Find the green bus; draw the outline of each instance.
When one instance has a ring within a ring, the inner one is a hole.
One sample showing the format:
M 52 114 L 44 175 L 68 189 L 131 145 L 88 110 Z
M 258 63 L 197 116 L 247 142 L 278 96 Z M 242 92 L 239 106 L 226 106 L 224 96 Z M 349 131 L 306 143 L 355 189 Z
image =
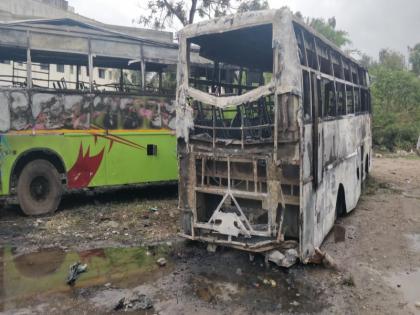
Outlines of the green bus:
M 176 149 L 174 95 L 171 84 L 175 85 L 174 76 L 177 58 L 177 44 L 149 41 L 67 19 L 20 22 L 0 25 L 0 60 L 6 60 L 13 69 L 13 73 L 0 73 L 0 198 L 19 203 L 25 215 L 40 215 L 56 211 L 63 194 L 69 191 L 113 186 L 176 182 L 178 178 Z M 53 78 L 60 70 L 65 71 L 62 79 Z M 56 73 L 50 70 L 56 67 Z
M 141 96 L 104 93 L 94 94 L 53 93 L 41 90 L 22 91 L 13 89 L 0 89 L 0 103 L 10 99 L 11 130 L 0 135 L 0 163 L 1 169 L 0 196 L 16 196 L 25 215 L 38 215 L 55 211 L 59 204 L 62 194 L 67 190 L 81 189 L 104 186 L 177 181 L 176 140 L 171 128 L 174 118 L 170 97 Z M 34 111 L 33 107 L 39 104 L 42 109 L 36 117 L 34 125 L 30 121 L 30 116 Z M 24 129 L 18 130 L 21 124 L 27 125 Z M 16 103 L 26 101 L 24 105 Z M 64 109 L 69 105 L 69 111 Z M 32 103 L 31 109 L 28 102 Z

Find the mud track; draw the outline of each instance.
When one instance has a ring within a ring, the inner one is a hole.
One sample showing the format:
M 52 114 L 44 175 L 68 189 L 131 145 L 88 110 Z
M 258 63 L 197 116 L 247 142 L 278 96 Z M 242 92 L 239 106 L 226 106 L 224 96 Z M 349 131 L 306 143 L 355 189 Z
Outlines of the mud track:
M 394 158 L 383 158 L 374 160 L 374 169 L 356 211 L 339 219 L 339 233 L 345 231 L 344 242 L 336 242 L 333 231 L 322 246 L 338 263 L 340 271 L 328 270 L 321 266 L 299 265 L 287 270 L 272 266 L 266 269 L 261 256 L 251 262 L 246 254 L 232 250 L 222 249 L 212 255 L 201 245 L 182 242 L 176 236 L 178 228 L 177 187 L 136 189 L 102 193 L 94 196 L 72 195 L 64 201 L 59 212 L 53 216 L 36 219 L 23 217 L 15 207 L 8 207 L 0 212 L 0 234 L 2 245 L 0 252 L 0 310 L 7 314 L 64 314 L 119 313 L 112 309 L 120 299 L 136 291 L 152 298 L 154 308 L 137 314 L 295 314 L 308 313 L 359 314 L 415 314 L 420 312 L 415 303 L 420 301 L 420 159 Z M 69 265 L 77 261 L 89 264 L 89 272 L 81 275 L 74 288 L 66 287 L 65 280 Z M 160 268 L 156 263 L 156 259 L 165 257 L 168 263 Z

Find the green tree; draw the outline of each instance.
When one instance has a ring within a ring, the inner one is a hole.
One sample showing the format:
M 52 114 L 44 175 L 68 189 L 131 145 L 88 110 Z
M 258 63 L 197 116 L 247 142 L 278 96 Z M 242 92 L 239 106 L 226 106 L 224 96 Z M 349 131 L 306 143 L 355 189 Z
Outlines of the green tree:
M 147 4 L 147 12 L 141 16 L 137 21 L 147 27 L 152 27 L 156 29 L 164 29 L 168 27 L 173 27 L 180 23 L 183 26 L 194 23 L 197 14 L 201 18 L 207 18 L 209 19 L 226 15 L 237 10 L 241 12 L 255 10 L 265 9 L 269 8 L 267 0 L 182 0 L 149 0 Z M 236 9 L 235 7 L 236 3 L 240 5 Z
M 376 65 L 376 63 L 372 57 L 364 53 L 360 53 L 359 56 L 360 56 L 359 59 L 360 64 L 361 64 L 366 68 L 368 69 Z
M 420 43 L 418 43 L 412 48 L 410 48 L 410 53 L 409 60 L 412 66 L 412 70 L 416 75 L 420 76 Z
M 343 30 L 336 30 L 336 21 L 335 17 L 332 17 L 327 20 L 320 18 L 307 18 L 306 23 L 328 39 L 340 48 L 347 44 L 351 44 L 351 41 L 349 37 L 347 32 Z
M 255 11 L 269 9 L 269 5 L 267 0 L 251 0 L 247 1 L 242 1 L 239 6 L 237 10 L 238 12 L 242 12 Z
M 394 150 L 398 148 L 409 150 L 415 148 L 420 131 L 420 79 L 413 73 L 403 69 L 402 70 L 394 69 L 385 63 L 374 66 L 370 69 L 370 73 L 373 79 L 373 83 L 371 88 L 373 104 L 373 141 L 376 146 L 383 147 L 389 150 Z
M 379 53 L 379 64 L 389 69 L 398 71 L 399 70 L 401 71 L 406 69 L 405 59 L 404 55 L 396 51 L 389 49 L 382 49 Z

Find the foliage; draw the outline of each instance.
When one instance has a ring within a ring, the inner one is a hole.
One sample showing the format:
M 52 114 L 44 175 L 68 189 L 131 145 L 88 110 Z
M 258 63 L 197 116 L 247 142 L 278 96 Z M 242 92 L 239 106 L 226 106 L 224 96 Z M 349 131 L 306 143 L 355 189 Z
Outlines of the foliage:
M 386 63 L 374 66 L 370 69 L 370 73 L 373 78 L 372 90 L 373 108 L 374 112 L 373 121 L 373 139 L 376 146 L 383 147 L 392 151 L 398 148 L 410 150 L 415 147 L 420 131 L 420 79 L 414 74 L 405 70 L 400 70 L 390 67 Z
M 376 65 L 376 63 L 371 56 L 368 55 L 364 53 L 360 53 L 359 63 L 363 66 L 368 69 Z
M 183 26 L 194 23 L 197 13 L 200 18 L 205 18 L 210 19 L 226 15 L 235 11 L 235 5 L 238 4 L 237 11 L 241 12 L 265 9 L 269 8 L 268 1 L 266 0 L 149 0 L 147 4 L 147 12 L 138 19 L 139 23 L 147 27 L 152 27 L 156 29 L 163 29 L 176 26 L 176 24 L 181 24 Z
M 420 43 L 418 43 L 412 48 L 410 48 L 410 53 L 409 60 L 412 66 L 412 70 L 416 75 L 420 76 Z
M 392 70 L 402 70 L 406 69 L 405 60 L 405 59 L 404 55 L 396 51 L 395 51 L 388 49 L 382 49 L 379 53 L 379 63 L 385 67 Z
M 336 30 L 336 21 L 335 17 L 330 17 L 327 21 L 322 18 L 307 18 L 306 23 L 328 39 L 335 44 L 340 48 L 347 44 L 351 44 L 351 40 L 350 40 L 347 32 L 342 30 Z M 297 13 L 301 16 L 299 12 Z
M 239 6 L 237 10 L 238 12 L 242 12 L 255 11 L 269 9 L 269 5 L 267 0 L 250 0 L 246 1 L 242 1 Z

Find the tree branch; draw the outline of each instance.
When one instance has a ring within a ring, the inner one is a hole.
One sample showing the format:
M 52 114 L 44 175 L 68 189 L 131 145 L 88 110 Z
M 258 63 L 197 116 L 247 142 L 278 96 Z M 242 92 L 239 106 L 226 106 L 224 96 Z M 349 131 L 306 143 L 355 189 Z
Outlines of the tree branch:
M 187 22 L 183 16 L 176 11 L 172 5 L 167 0 L 163 0 L 163 2 L 170 13 L 176 16 L 181 23 L 185 26 L 187 25 Z
M 194 21 L 195 14 L 197 9 L 197 2 L 199 1 L 195 0 L 192 0 L 192 3 L 189 16 L 189 24 L 192 24 Z

